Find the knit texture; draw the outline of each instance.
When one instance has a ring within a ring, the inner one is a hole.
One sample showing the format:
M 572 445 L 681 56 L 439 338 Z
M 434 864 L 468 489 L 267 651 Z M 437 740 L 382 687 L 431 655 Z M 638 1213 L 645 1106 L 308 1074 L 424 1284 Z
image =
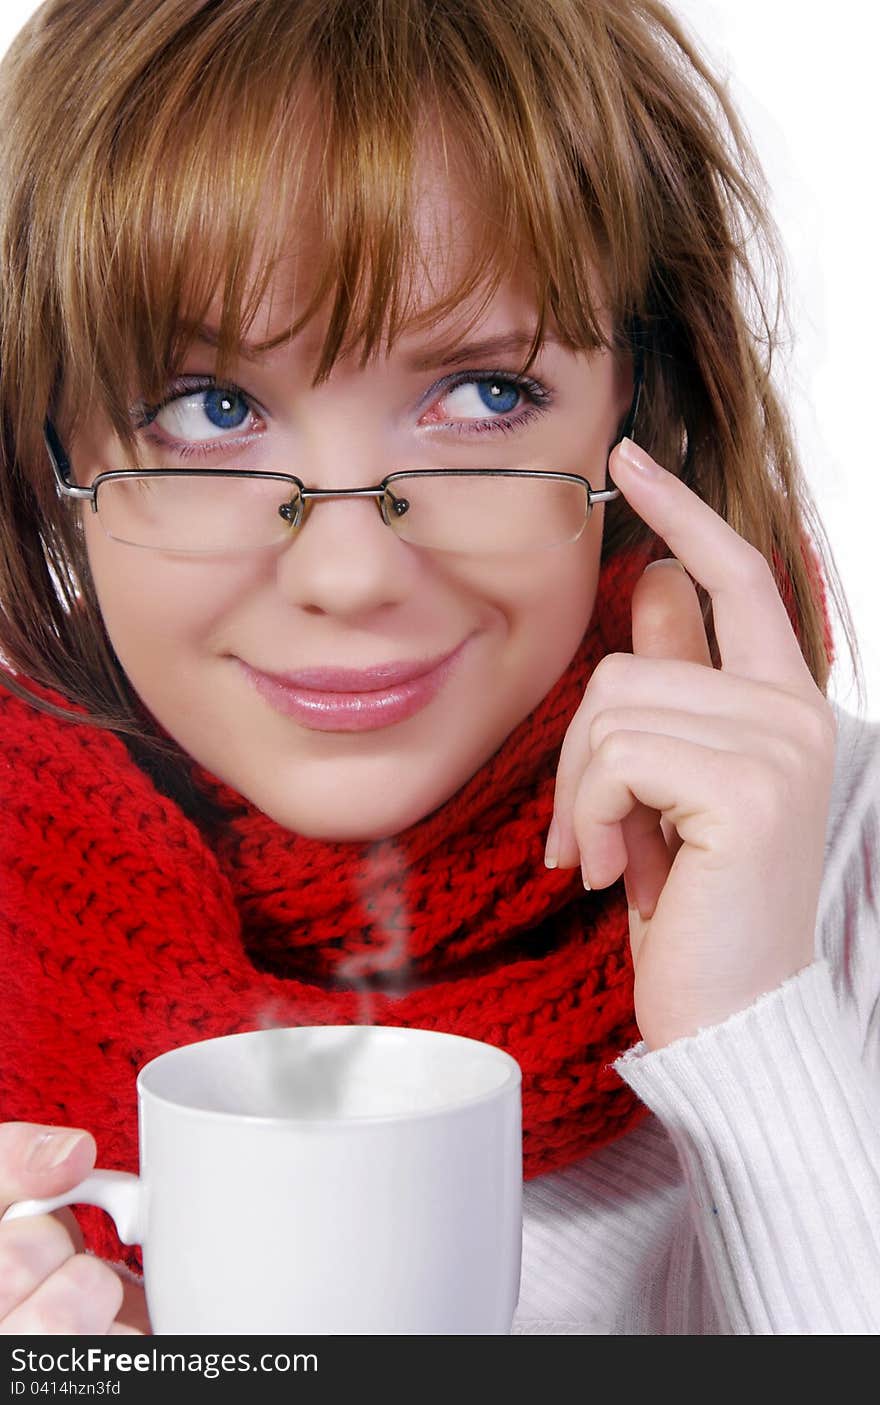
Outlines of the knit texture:
M 519 1061 L 523 1076 L 523 1155 L 525 1180 L 573 1161 L 629 1132 L 648 1111 L 610 1064 L 637 1039 L 624 883 L 585 894 L 578 870 L 547 871 L 542 863 L 561 744 L 596 663 L 608 652 L 632 651 L 631 593 L 650 555 L 640 552 L 615 556 L 603 564 L 592 621 L 571 664 L 546 696 L 472 779 L 435 812 L 388 841 L 331 844 L 290 833 L 195 762 L 192 775 L 229 816 L 224 834 L 214 845 L 134 762 L 120 738 L 87 724 L 56 720 L 0 689 L 2 835 L 0 839 L 0 995 L 5 1015 L 0 1032 L 0 1118 L 88 1127 L 96 1136 L 101 1166 L 137 1170 L 136 1071 L 160 1052 L 196 1040 L 274 1025 L 377 1023 L 447 1031 L 497 1044 Z M 106 1215 L 88 1206 L 76 1209 L 89 1248 L 141 1271 L 140 1250 L 121 1246 Z M 34 694 L 70 707 L 61 695 L 28 682 Z M 815 586 L 824 606 L 824 587 L 816 569 Z

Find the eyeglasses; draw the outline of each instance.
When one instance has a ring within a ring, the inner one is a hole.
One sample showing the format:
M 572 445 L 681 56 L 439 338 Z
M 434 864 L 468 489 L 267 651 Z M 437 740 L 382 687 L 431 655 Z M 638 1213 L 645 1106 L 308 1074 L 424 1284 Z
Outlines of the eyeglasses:
M 391 473 L 374 487 L 342 490 L 308 489 L 296 475 L 265 471 L 152 469 L 111 471 L 99 474 L 88 488 L 71 483 L 71 466 L 54 426 L 47 418 L 43 433 L 59 491 L 66 499 L 89 501 L 108 538 L 135 547 L 185 554 L 247 552 L 282 544 L 303 526 L 311 501 L 329 498 L 374 497 L 383 520 L 405 543 L 438 551 L 492 554 L 541 550 L 575 542 L 583 533 L 593 504 L 618 498 L 619 489 L 593 490 L 588 480 L 580 475 L 526 468 L 476 469 L 416 469 Z M 633 400 L 620 438 L 630 434 L 638 411 L 642 381 L 642 357 L 637 355 Z

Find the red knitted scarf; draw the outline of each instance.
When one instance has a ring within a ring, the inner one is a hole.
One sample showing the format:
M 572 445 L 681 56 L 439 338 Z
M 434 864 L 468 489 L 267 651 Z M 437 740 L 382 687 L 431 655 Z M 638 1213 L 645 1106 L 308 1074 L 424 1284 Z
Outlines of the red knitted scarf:
M 118 737 L 85 724 L 58 721 L 1 690 L 0 836 L 0 1118 L 84 1126 L 94 1132 L 104 1167 L 137 1169 L 136 1071 L 148 1059 L 179 1044 L 273 1024 L 381 1023 L 450 1031 L 499 1045 L 519 1060 L 523 1075 L 524 1174 L 527 1179 L 580 1158 L 629 1131 L 647 1111 L 609 1065 L 636 1039 L 624 883 L 585 894 L 578 870 L 546 871 L 542 861 L 561 743 L 595 665 L 606 653 L 632 650 L 630 596 L 649 554 L 616 555 L 602 566 L 594 616 L 577 654 L 550 692 L 476 775 L 437 811 L 394 838 L 372 844 L 314 841 L 284 829 L 199 766 L 192 773 L 229 814 L 225 836 L 213 846 L 176 804 L 160 794 Z M 122 1248 L 101 1211 L 77 1210 L 90 1248 L 140 1269 L 140 1251 Z M 62 696 L 29 684 L 37 694 L 69 708 Z M 824 588 L 814 559 L 813 574 L 824 609 Z M 833 657 L 826 610 L 826 651 Z

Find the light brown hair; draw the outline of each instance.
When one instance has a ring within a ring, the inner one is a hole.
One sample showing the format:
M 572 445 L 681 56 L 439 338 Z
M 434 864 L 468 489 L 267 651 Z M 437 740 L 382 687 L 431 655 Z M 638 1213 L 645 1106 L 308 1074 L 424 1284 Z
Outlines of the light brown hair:
M 327 302 L 331 310 L 313 385 L 327 378 L 339 355 L 361 345 L 363 366 L 411 326 L 406 280 L 418 257 L 412 215 L 414 137 L 430 112 L 480 195 L 483 238 L 462 284 L 431 311 L 429 322 L 447 317 L 478 289 L 488 298 L 523 257 L 533 276 L 538 323 L 529 366 L 550 317 L 572 349 L 607 346 L 595 301 L 594 269 L 601 271 L 618 347 L 634 314 L 645 338 L 645 383 L 634 438 L 679 475 L 791 582 L 804 659 L 823 694 L 828 680 L 821 610 L 811 588 L 801 544 L 811 538 L 845 631 L 861 695 L 858 644 L 831 552 L 798 461 L 792 426 L 770 372 L 788 327 L 785 263 L 760 167 L 721 77 L 668 7 L 656 0 L 118 0 L 48 0 L 23 29 L 0 67 L 0 653 L 13 673 L 0 678 L 11 691 L 33 697 L 12 674 L 44 684 L 86 710 L 90 724 L 116 730 L 167 793 L 186 800 L 183 755 L 154 735 L 105 633 L 75 509 L 57 495 L 40 431 L 61 390 L 75 408 L 97 403 L 130 448 L 129 373 L 146 399 L 158 399 L 219 288 L 223 294 L 218 371 L 224 374 L 284 252 L 297 199 L 321 220 L 312 299 L 289 334 L 297 334 Z M 621 498 L 606 507 L 602 558 L 644 542 L 650 531 Z M 317 183 L 300 190 L 301 154 L 319 154 Z M 714 662 L 720 663 L 708 595 L 698 588 Z M 316 93 L 318 120 L 309 122 L 299 96 Z

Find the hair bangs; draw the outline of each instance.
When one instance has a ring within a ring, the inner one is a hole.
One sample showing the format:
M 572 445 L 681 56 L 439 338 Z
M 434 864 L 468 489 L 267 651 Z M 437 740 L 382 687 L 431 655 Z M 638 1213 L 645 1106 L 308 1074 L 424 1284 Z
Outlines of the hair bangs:
M 317 10 L 304 4 L 295 22 L 267 36 L 258 25 L 210 26 L 159 53 L 104 116 L 90 142 L 88 179 L 71 182 L 59 273 L 66 341 L 64 379 L 75 407 L 97 403 L 129 450 L 134 450 L 131 399 L 158 400 L 203 327 L 213 326 L 217 374 L 227 376 L 238 359 L 297 337 L 326 307 L 326 324 L 312 384 L 326 380 L 337 361 L 362 347 L 361 364 L 390 351 L 404 331 L 417 332 L 469 313 L 463 334 L 479 321 L 506 278 L 526 278 L 536 309 L 535 339 L 522 369 L 528 370 L 550 325 L 562 341 L 579 350 L 608 344 L 595 294 L 610 243 L 601 221 L 585 235 L 579 181 L 560 162 L 551 106 L 545 107 L 546 130 L 536 125 L 510 140 L 510 121 L 535 99 L 509 91 L 522 78 L 514 65 L 491 84 L 467 62 L 465 38 L 447 17 L 443 43 L 430 52 L 420 27 L 401 25 L 400 43 L 385 43 L 379 64 L 366 16 L 344 65 L 322 45 Z M 437 153 L 467 225 L 437 226 L 428 242 L 417 216 L 427 153 Z M 298 313 L 271 336 L 247 343 L 258 314 L 287 292 Z M 424 284 L 441 294 L 424 302 Z

